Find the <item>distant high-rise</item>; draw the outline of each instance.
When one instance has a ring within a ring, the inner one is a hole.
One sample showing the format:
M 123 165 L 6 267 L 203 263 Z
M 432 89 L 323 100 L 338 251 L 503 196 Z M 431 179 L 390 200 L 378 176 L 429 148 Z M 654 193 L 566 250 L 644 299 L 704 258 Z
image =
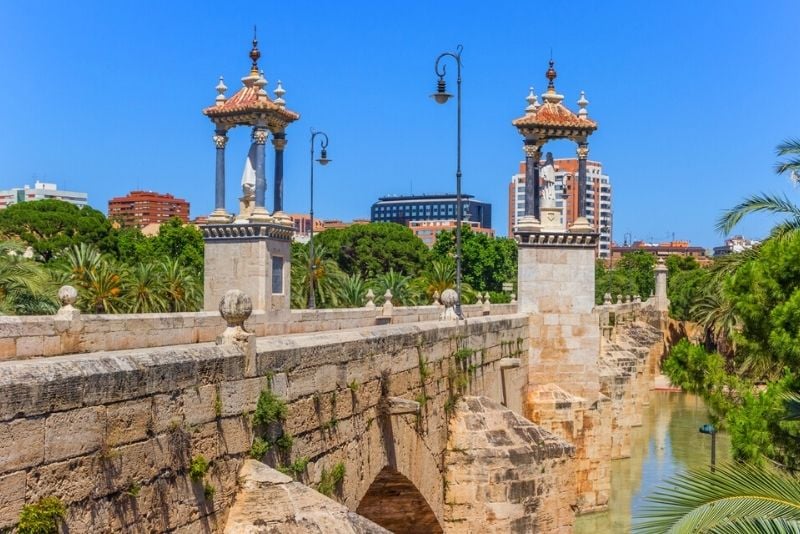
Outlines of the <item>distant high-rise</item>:
M 108 203 L 108 218 L 118 222 L 124 226 L 135 226 L 141 228 L 152 223 L 162 223 L 173 217 L 177 217 L 188 223 L 190 205 L 185 199 L 176 198 L 170 194 L 162 194 L 150 191 L 131 191 L 127 196 L 112 198 Z
M 45 183 L 37 180 L 33 187 L 26 185 L 20 188 L 14 188 L 7 190 L 0 190 L 0 209 L 21 202 L 49 199 L 56 199 L 71 203 L 80 207 L 86 206 L 88 201 L 88 194 L 84 192 L 77 192 L 58 190 L 56 183 Z
M 432 194 L 425 195 L 391 196 L 380 197 L 378 201 L 371 206 L 371 222 L 393 222 L 407 226 L 411 221 L 456 220 L 456 194 Z M 478 223 L 481 228 L 491 229 L 491 204 L 475 200 L 474 196 L 462 194 L 462 217 L 464 221 L 472 221 Z
M 612 229 L 612 191 L 609 176 L 604 174 L 601 162 L 588 160 L 587 165 L 586 196 L 586 217 L 589 222 L 600 235 L 598 246 L 598 256 L 605 258 L 609 256 L 610 252 Z M 573 223 L 578 215 L 578 195 L 574 193 L 577 186 L 578 158 L 554 159 L 555 171 L 556 207 L 562 208 L 562 216 L 567 227 Z M 509 210 L 508 235 L 512 235 L 517 218 L 524 215 L 525 181 L 525 163 L 521 161 L 518 173 L 513 176 L 509 188 Z

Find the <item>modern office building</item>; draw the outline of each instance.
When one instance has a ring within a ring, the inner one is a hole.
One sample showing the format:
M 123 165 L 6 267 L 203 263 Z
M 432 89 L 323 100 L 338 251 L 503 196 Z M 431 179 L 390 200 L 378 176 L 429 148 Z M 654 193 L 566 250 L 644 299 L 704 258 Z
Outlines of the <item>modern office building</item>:
M 642 241 L 636 241 L 631 244 L 621 246 L 615 245 L 611 247 L 611 254 L 610 259 L 612 264 L 615 264 L 626 254 L 639 251 L 647 252 L 657 257 L 664 257 L 672 255 L 685 256 L 694 258 L 702 265 L 711 261 L 703 247 L 693 246 L 687 241 L 674 241 L 658 243 L 649 243 Z
M 432 194 L 426 195 L 391 196 L 382 197 L 371 207 L 371 222 L 391 222 L 406 225 L 413 221 L 455 220 L 456 216 L 456 194 Z M 492 224 L 491 217 L 491 204 L 477 200 L 471 195 L 462 194 L 462 218 L 464 222 L 471 221 L 479 224 L 481 228 L 490 229 Z
M 603 173 L 601 162 L 588 160 L 587 165 L 586 196 L 586 217 L 589 222 L 600 235 L 597 252 L 599 257 L 606 258 L 610 255 L 613 216 L 612 207 L 612 190 L 609 176 Z M 578 195 L 574 193 L 577 186 L 578 170 L 578 159 L 574 158 L 554 159 L 555 175 L 556 207 L 562 208 L 562 220 L 568 228 L 578 216 Z M 520 162 L 519 172 L 512 177 L 508 192 L 509 210 L 508 236 L 512 235 L 518 217 L 524 216 L 525 178 L 525 162 Z
M 131 191 L 127 196 L 111 198 L 108 203 L 108 218 L 117 222 L 124 226 L 134 226 L 142 228 L 152 223 L 162 223 L 174 217 L 178 217 L 184 222 L 188 223 L 190 205 L 186 200 L 177 198 L 170 194 L 162 194 L 150 191 Z
M 26 185 L 20 188 L 14 188 L 7 190 L 0 190 L 0 209 L 21 202 L 32 201 L 46 199 L 55 199 L 65 201 L 76 205 L 80 207 L 86 206 L 88 202 L 88 194 L 84 192 L 77 192 L 58 190 L 56 183 L 49 183 L 41 182 L 37 180 L 33 187 Z

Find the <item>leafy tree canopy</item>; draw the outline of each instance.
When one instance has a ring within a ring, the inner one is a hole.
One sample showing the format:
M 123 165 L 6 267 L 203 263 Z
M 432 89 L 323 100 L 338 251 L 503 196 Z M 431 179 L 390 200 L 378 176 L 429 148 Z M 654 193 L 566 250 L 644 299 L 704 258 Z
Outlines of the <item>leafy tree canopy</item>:
M 393 271 L 409 276 L 415 276 L 421 272 L 427 264 L 430 254 L 424 243 L 407 227 L 393 223 L 372 223 L 353 225 L 343 229 L 328 229 L 314 236 L 315 246 L 322 245 L 331 255 L 343 272 L 350 274 L 360 274 L 365 280 Z
M 517 275 L 517 248 L 516 243 L 513 239 L 503 238 L 494 238 L 482 233 L 476 233 L 466 225 L 462 229 L 462 273 L 463 279 L 472 289 L 483 292 L 487 291 L 498 292 L 502 291 L 502 283 L 507 282 L 515 283 Z M 431 251 L 433 258 L 441 261 L 455 257 L 455 231 L 442 231 L 437 236 L 437 240 Z
M 24 202 L 12 205 L 0 212 L 0 232 L 5 238 L 20 240 L 31 247 L 46 263 L 62 251 L 81 242 L 90 243 L 98 247 L 102 252 L 113 252 L 116 248 L 116 234 L 110 223 L 102 213 L 88 206 L 81 208 L 64 201 L 52 199 Z

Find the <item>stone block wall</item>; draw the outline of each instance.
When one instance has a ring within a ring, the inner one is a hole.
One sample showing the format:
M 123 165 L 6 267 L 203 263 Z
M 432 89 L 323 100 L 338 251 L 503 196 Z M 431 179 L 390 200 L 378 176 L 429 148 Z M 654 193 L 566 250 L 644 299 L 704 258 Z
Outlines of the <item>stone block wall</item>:
M 47 496 L 59 497 L 67 506 L 66 523 L 70 532 L 168 531 L 219 532 L 238 488 L 237 475 L 255 437 L 250 418 L 262 390 L 268 387 L 286 403 L 288 414 L 281 431 L 294 436 L 288 451 L 273 447 L 264 460 L 276 466 L 307 458 L 309 463 L 298 479 L 314 488 L 320 483 L 323 469 L 330 471 L 339 461 L 346 466 L 346 476 L 336 490 L 337 499 L 353 511 L 380 471 L 389 466 L 403 473 L 423 495 L 440 521 L 444 516 L 443 452 L 447 442 L 447 408 L 454 403 L 453 374 L 467 371 L 461 392 L 502 399 L 499 360 L 527 351 L 527 318 L 521 315 L 474 318 L 466 324 L 432 322 L 300 335 L 278 335 L 257 339 L 255 365 L 248 365 L 246 355 L 233 345 L 198 344 L 0 362 L 0 494 L 0 529 L 14 526 L 23 505 Z M 387 404 L 392 396 L 420 403 L 419 413 L 393 414 Z M 187 469 L 200 454 L 212 463 L 202 480 L 192 480 Z M 505 369 L 506 384 L 522 384 L 523 370 Z M 455 353 L 469 348 L 469 355 L 456 362 Z
M 574 453 L 573 446 L 494 401 L 480 397 L 467 397 L 457 403 L 454 416 L 450 422 L 450 433 L 445 461 L 447 478 L 445 523 L 451 532 L 507 532 L 511 533 L 544 532 L 558 534 L 571 534 L 574 520 L 574 511 L 571 506 L 576 500 L 575 469 L 571 459 Z

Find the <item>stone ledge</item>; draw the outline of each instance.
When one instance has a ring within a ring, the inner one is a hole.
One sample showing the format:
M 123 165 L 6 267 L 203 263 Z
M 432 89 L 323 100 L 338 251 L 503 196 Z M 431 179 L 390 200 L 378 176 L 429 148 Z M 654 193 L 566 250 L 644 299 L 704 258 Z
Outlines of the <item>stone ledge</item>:
M 514 237 L 519 246 L 524 248 L 529 247 L 537 248 L 550 247 L 589 248 L 595 248 L 598 242 L 599 234 L 593 233 L 557 232 L 517 232 Z
M 222 240 L 250 240 L 268 238 L 289 241 L 292 237 L 294 229 L 286 226 L 266 223 L 245 223 L 243 224 L 207 224 L 201 226 L 204 239 L 213 241 Z

